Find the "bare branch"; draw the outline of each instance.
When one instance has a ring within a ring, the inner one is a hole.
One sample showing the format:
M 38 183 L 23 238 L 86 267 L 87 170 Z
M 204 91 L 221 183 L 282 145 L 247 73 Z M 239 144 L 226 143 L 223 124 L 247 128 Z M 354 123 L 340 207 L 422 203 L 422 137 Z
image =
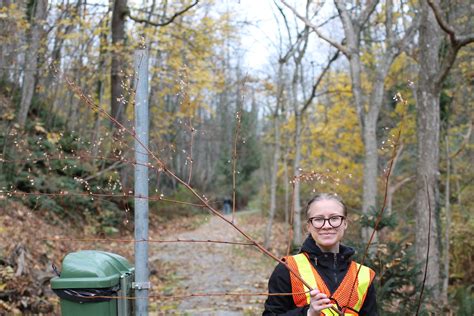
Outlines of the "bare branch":
M 191 136 L 189 153 L 189 157 L 187 158 L 189 162 L 189 167 L 188 184 L 192 183 L 191 182 L 192 175 L 193 171 L 193 146 L 196 129 L 192 126 L 192 117 L 188 120 L 190 120 L 190 132 Z
M 144 19 L 132 16 L 128 10 L 126 14 L 127 15 L 128 15 L 130 19 L 131 19 L 138 23 L 145 23 L 145 24 L 154 26 L 159 27 L 165 26 L 171 24 L 178 16 L 182 15 L 189 10 L 195 6 L 199 3 L 199 0 L 195 0 L 192 4 L 182 10 L 177 12 L 171 17 L 166 21 L 161 23 L 153 22 L 148 19 Z
M 296 16 L 316 33 L 320 38 L 336 48 L 343 53 L 348 56 L 349 52 L 346 47 L 342 45 L 330 38 L 326 36 L 319 31 L 317 26 L 310 21 L 310 20 L 298 13 L 296 9 L 289 5 L 286 1 L 287 0 L 280 0 L 283 4 L 291 10 Z
M 460 46 L 456 46 L 453 44 L 447 49 L 447 53 L 446 55 L 441 61 L 440 69 L 437 77 L 436 78 L 436 83 L 439 88 L 443 82 L 448 75 L 456 59 Z
M 462 152 L 469 143 L 470 138 L 472 130 L 473 124 L 472 120 L 471 119 L 468 130 L 464 136 L 463 134 L 463 141 L 460 147 L 453 153 L 449 156 L 450 160 L 454 158 Z
M 232 158 L 232 179 L 233 183 L 232 188 L 233 195 L 232 202 L 233 202 L 232 207 L 232 222 L 233 224 L 235 219 L 236 203 L 236 188 L 237 156 L 237 147 L 239 134 L 241 126 L 242 110 L 241 108 L 240 111 L 237 111 L 236 116 L 236 125 L 235 129 L 234 142 Z
M 436 81 L 438 86 L 442 83 L 448 74 L 454 63 L 458 52 L 462 47 L 474 42 L 474 34 L 461 35 L 457 33 L 453 26 L 450 25 L 443 16 L 441 9 L 433 0 L 427 0 L 427 4 L 429 5 L 433 12 L 437 22 L 440 27 L 443 31 L 447 33 L 450 39 L 451 45 L 448 50 L 446 57 L 443 59 L 439 74 Z
M 442 15 L 442 12 L 439 6 L 432 0 L 427 0 L 428 5 L 430 6 L 441 29 L 449 35 L 452 45 L 459 48 L 474 42 L 474 33 L 464 35 L 456 34 L 456 30 L 446 21 Z
M 415 178 L 413 174 L 412 176 L 408 176 L 399 181 L 391 187 L 389 189 L 391 194 L 392 194 L 399 190 L 402 186 L 408 182 L 409 182 Z
M 409 27 L 405 33 L 404 37 L 398 41 L 399 42 L 394 45 L 397 45 L 400 52 L 404 51 L 407 49 L 408 45 L 411 41 L 415 35 L 420 23 L 420 16 L 419 14 L 414 17 L 414 19 Z
M 447 21 L 443 18 L 441 10 L 438 5 L 431 0 L 427 0 L 428 5 L 430 6 L 440 27 L 448 34 L 452 43 L 455 44 L 457 41 L 456 37 L 456 33 L 454 29 L 451 25 L 449 25 Z
M 360 15 L 357 21 L 358 27 L 361 29 L 365 24 L 368 20 L 369 18 L 372 14 L 379 2 L 379 0 L 370 0 L 366 5 L 365 9 L 364 10 Z
M 303 113 L 311 103 L 312 101 L 316 96 L 316 91 L 322 80 L 322 79 L 329 69 L 331 65 L 339 56 L 340 51 L 338 50 L 332 57 L 329 61 L 326 66 L 321 73 L 315 83 L 312 87 L 311 95 L 309 97 L 306 101 L 301 111 Z
M 231 241 L 206 239 L 207 240 L 187 239 L 180 239 L 182 238 L 164 240 L 150 239 L 139 239 L 141 240 L 133 239 L 122 239 L 100 238 L 59 238 L 47 238 L 43 240 L 48 241 L 58 241 L 81 242 L 85 242 L 100 243 L 98 242 L 107 243 L 117 242 L 122 243 L 138 243 L 142 242 L 155 243 L 214 243 L 236 245 L 243 245 L 254 246 L 254 243 L 250 242 Z
M 339 13 L 340 18 L 343 26 L 346 37 L 348 48 L 351 55 L 360 53 L 358 48 L 360 39 L 360 31 L 361 29 L 359 25 L 355 25 L 346 8 L 345 9 L 345 4 L 340 1 L 336 0 L 334 2 Z M 348 58 L 350 59 L 351 56 L 347 55 Z
M 284 20 L 284 22 L 289 39 L 290 44 L 291 43 L 293 42 L 291 32 L 289 26 L 288 20 L 285 13 L 284 13 L 282 8 L 277 4 L 275 0 L 274 1 L 274 3 L 278 10 L 282 16 Z M 297 38 L 300 38 L 300 34 L 299 35 L 298 33 Z M 294 47 L 293 45 L 293 47 L 292 50 Z
M 287 18 L 281 7 L 276 4 L 276 2 L 275 1 L 275 5 L 282 16 L 283 17 L 288 36 L 290 40 L 289 41 L 291 44 L 289 48 L 285 54 L 281 57 L 279 57 L 279 63 L 282 64 L 286 63 L 290 57 L 292 57 L 300 43 L 304 38 L 303 33 L 307 32 L 306 28 L 299 32 L 296 37 L 296 41 L 293 43 L 292 37 Z
M 473 42 L 474 42 L 474 33 L 470 33 L 472 34 L 462 35 L 457 36 L 458 43 L 461 47 L 464 46 L 465 46 Z
M 118 169 L 122 167 L 123 165 L 119 159 L 118 161 L 116 161 L 111 165 L 110 166 L 95 173 L 85 178 L 84 181 L 89 181 L 103 174 L 104 173 L 114 169 Z

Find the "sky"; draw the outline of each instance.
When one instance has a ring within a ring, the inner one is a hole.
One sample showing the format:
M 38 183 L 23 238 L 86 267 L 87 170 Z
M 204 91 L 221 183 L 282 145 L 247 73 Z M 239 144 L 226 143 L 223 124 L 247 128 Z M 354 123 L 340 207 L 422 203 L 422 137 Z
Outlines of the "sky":
M 229 2 L 233 2 L 236 11 L 244 18 L 248 21 L 252 21 L 253 25 L 249 26 L 247 32 L 243 32 L 242 45 L 246 51 L 245 63 L 248 68 L 253 69 L 257 69 L 263 67 L 268 61 L 272 50 L 271 43 L 277 39 L 277 24 L 273 13 L 274 7 L 272 0 L 228 0 Z
M 278 25 L 276 18 L 281 19 L 281 15 L 277 10 L 273 0 L 215 0 L 216 5 L 221 5 L 221 11 L 229 10 L 241 21 L 247 21 L 241 33 L 241 45 L 240 49 L 244 51 L 244 66 L 249 70 L 262 70 L 272 61 L 271 55 L 275 56 L 277 50 L 275 46 L 278 40 Z M 331 1 L 326 1 L 322 0 L 323 5 L 322 9 L 318 14 L 319 17 L 329 16 L 328 12 L 332 9 Z M 315 43 L 314 38 L 309 45 L 317 45 L 311 49 L 318 55 L 323 56 L 327 54 L 327 49 L 320 47 L 320 43 Z M 276 2 L 285 9 L 290 23 L 296 21 L 293 14 L 278 1 Z M 128 0 L 129 5 L 139 7 L 143 4 L 144 0 Z M 306 1 L 298 0 L 287 0 L 288 3 L 295 5 L 304 5 Z M 90 0 L 89 3 L 95 3 L 106 4 L 105 0 Z M 304 12 L 304 7 L 298 11 Z M 298 23 L 303 24 L 298 19 Z
M 276 8 L 273 0 L 225 0 L 225 3 L 237 14 L 243 19 L 252 23 L 242 33 L 242 47 L 246 52 L 244 61 L 244 65 L 249 69 L 258 70 L 264 68 L 270 61 L 272 54 L 275 55 L 277 50 L 275 46 L 278 40 L 278 24 L 275 18 L 282 18 Z M 310 43 L 310 49 L 314 54 L 314 58 L 318 60 L 318 56 L 327 58 L 327 44 L 323 45 L 313 37 Z M 321 19 L 329 16 L 332 6 L 329 1 L 323 1 L 322 7 L 317 16 Z M 292 13 L 280 3 L 287 15 L 290 24 L 295 21 L 294 14 Z M 298 3 L 297 0 L 289 0 L 289 4 Z M 301 25 L 302 21 L 296 20 Z M 305 9 L 301 8 L 300 13 Z M 299 2 L 304 4 L 305 2 Z

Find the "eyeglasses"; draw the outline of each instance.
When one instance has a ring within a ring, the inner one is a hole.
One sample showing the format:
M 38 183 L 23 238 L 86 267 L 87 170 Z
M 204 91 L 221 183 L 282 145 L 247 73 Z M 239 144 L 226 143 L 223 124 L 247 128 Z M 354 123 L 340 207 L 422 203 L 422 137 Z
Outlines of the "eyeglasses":
M 344 216 L 331 216 L 330 218 L 318 217 L 313 217 L 308 219 L 308 222 L 311 223 L 314 228 L 318 229 L 322 228 L 325 224 L 326 220 L 328 222 L 331 227 L 336 228 L 340 227 L 342 223 L 345 218 Z

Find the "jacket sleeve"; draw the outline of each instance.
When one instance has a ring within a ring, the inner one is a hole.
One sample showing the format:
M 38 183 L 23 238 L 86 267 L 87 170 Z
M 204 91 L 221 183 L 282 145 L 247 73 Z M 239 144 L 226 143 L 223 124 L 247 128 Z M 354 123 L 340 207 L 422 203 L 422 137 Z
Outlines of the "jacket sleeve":
M 297 307 L 294 303 L 292 295 L 278 296 L 268 296 L 268 297 L 265 303 L 265 309 L 262 315 L 265 316 L 274 316 L 278 315 L 283 316 L 303 316 L 307 315 L 308 306 L 302 307 Z M 283 264 L 279 263 L 276 267 L 271 276 L 268 283 L 268 289 L 269 293 L 290 293 L 292 292 L 289 272 Z
M 374 283 L 373 281 L 369 287 L 364 303 L 358 315 L 377 316 L 378 316 L 376 300 L 376 293 Z

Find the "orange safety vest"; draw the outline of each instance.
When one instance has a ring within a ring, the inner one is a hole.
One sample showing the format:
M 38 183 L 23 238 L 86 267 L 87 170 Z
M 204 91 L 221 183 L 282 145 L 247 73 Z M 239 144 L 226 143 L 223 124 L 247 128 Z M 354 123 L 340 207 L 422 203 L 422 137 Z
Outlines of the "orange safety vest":
M 285 257 L 285 259 L 291 269 L 298 272 L 300 277 L 311 286 L 312 289 L 316 288 L 321 292 L 333 298 L 337 301 L 341 308 L 346 307 L 351 307 L 344 311 L 344 315 L 359 315 L 357 311 L 359 312 L 365 300 L 368 289 L 375 276 L 375 272 L 371 269 L 365 266 L 352 261 L 348 270 L 344 278 L 332 296 L 327 286 L 317 271 L 310 262 L 309 259 L 305 253 L 301 253 L 296 255 Z M 294 302 L 297 307 L 302 307 L 310 304 L 310 295 L 306 286 L 294 274 L 290 272 L 290 276 Z M 326 309 L 321 312 L 320 316 L 335 315 L 330 309 Z M 359 266 L 361 271 L 358 272 Z M 333 305 L 337 308 L 336 304 Z

